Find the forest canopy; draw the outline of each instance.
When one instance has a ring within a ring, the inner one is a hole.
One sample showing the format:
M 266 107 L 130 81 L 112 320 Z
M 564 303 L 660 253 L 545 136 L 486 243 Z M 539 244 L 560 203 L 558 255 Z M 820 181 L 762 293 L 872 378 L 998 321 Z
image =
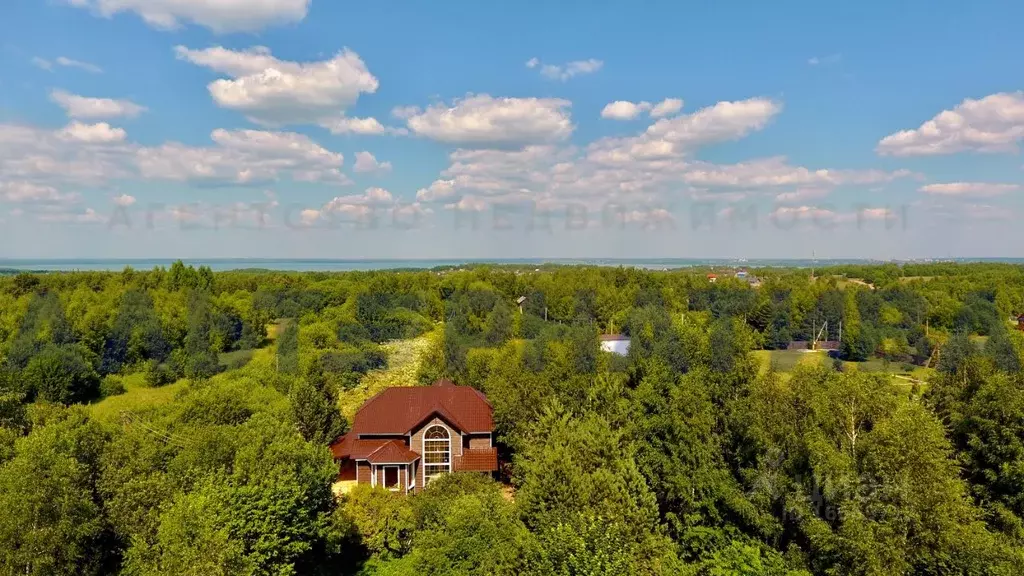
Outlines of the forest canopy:
M 718 575 L 1019 574 L 1024 572 L 1024 338 L 1016 318 L 1024 312 L 1024 267 L 1003 264 L 883 264 L 818 269 L 752 268 L 744 278 L 719 269 L 714 283 L 703 269 L 653 271 L 622 267 L 477 265 L 459 269 L 359 272 L 214 271 L 177 262 L 166 269 L 0 275 L 0 548 L 0 572 L 7 574 L 381 574 L 555 574 Z M 339 471 L 327 446 L 347 430 L 353 410 L 383 386 L 422 386 L 442 377 L 482 390 L 493 407 L 501 470 L 496 476 L 456 472 L 409 496 L 362 485 L 342 495 L 334 491 Z M 601 334 L 622 334 L 630 343 L 627 355 L 601 351 Z

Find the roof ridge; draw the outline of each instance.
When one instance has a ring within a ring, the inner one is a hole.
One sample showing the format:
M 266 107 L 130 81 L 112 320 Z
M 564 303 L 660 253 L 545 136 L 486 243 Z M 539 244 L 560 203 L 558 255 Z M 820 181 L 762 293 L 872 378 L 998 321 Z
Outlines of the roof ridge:
M 396 444 L 398 441 L 396 439 L 392 439 L 386 441 L 373 451 L 368 454 L 367 458 L 373 457 L 372 456 L 389 445 Z M 408 449 L 400 443 L 398 443 L 397 446 L 403 449 Z

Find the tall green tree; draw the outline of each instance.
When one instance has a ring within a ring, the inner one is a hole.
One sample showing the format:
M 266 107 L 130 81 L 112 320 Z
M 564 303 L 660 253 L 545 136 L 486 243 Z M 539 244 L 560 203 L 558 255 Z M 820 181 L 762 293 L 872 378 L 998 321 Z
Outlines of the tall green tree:
M 106 440 L 105 434 L 80 411 L 58 411 L 52 412 L 47 421 L 37 421 L 29 435 L 16 441 L 14 458 L 0 465 L 0 506 L 5 511 L 0 516 L 0 571 L 10 574 L 53 575 L 80 575 L 99 574 L 111 568 L 109 561 L 112 552 L 101 503 L 96 496 L 94 481 L 98 470 L 98 459 Z
M 29 398 L 38 398 L 45 401 L 66 404 L 86 401 L 99 396 L 100 377 L 86 358 L 80 347 L 69 345 L 49 345 L 33 356 L 21 374 L 23 390 Z

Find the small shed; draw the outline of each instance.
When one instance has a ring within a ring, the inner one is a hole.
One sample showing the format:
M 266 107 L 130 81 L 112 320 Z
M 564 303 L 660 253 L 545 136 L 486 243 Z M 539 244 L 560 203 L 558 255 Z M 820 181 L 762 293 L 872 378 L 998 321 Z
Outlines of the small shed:
M 521 297 L 517 298 L 516 302 L 518 306 L 520 314 L 522 314 L 523 310 L 523 305 L 526 300 L 526 296 L 519 296 Z
M 625 356 L 628 354 L 630 343 L 630 337 L 620 334 L 604 334 L 600 336 L 600 344 L 601 350 Z

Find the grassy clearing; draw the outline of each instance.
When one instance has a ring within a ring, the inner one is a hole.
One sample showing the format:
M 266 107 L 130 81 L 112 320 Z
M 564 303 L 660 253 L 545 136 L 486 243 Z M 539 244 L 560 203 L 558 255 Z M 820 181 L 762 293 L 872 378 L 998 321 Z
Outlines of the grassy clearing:
M 123 410 L 138 411 L 172 402 L 176 398 L 177 394 L 187 386 L 187 380 L 183 379 L 171 384 L 155 388 L 147 385 L 143 372 L 122 377 L 122 381 L 126 390 L 124 394 L 108 397 L 87 407 L 94 419 L 111 423 L 118 421 Z
M 418 384 L 417 377 L 423 358 L 434 342 L 441 334 L 439 329 L 413 339 L 393 341 L 381 345 L 388 354 L 388 366 L 380 370 L 374 370 L 365 375 L 358 386 L 340 394 L 339 407 L 345 417 L 351 421 L 359 407 L 368 399 L 388 387 L 411 386 Z
M 909 370 L 901 363 L 887 363 L 880 359 L 875 358 L 864 362 L 843 362 L 844 370 L 878 374 L 888 374 L 893 385 L 910 388 L 916 383 L 921 387 L 922 391 L 927 388 L 927 381 L 936 370 L 919 366 L 914 366 Z M 776 369 L 783 377 L 787 377 L 799 365 L 808 365 L 816 362 L 823 364 L 830 363 L 831 359 L 823 352 L 807 352 L 799 350 L 760 350 L 751 352 L 760 362 L 762 374 L 767 372 L 770 365 L 774 362 Z
M 120 418 L 120 413 L 125 410 L 138 411 L 170 403 L 188 386 L 188 379 L 181 379 L 174 383 L 160 387 L 150 387 L 145 381 L 145 373 L 136 373 L 121 377 L 126 391 L 123 394 L 106 398 L 88 406 L 91 415 L 98 420 L 109 422 L 117 422 Z M 255 359 L 266 362 L 272 355 L 269 347 L 221 353 L 218 358 L 220 364 L 227 367 L 240 365 L 231 363 L 244 361 L 248 363 Z M 281 320 L 267 325 L 268 338 L 271 344 L 277 337 L 283 326 Z
M 270 343 L 274 342 L 283 330 L 287 319 L 280 319 L 266 325 L 267 337 Z
M 785 374 L 793 371 L 797 365 L 804 364 L 812 365 L 818 363 L 825 363 L 828 359 L 827 354 L 823 351 L 783 350 L 758 350 L 751 353 L 761 362 L 761 373 L 765 373 L 773 363 L 777 371 Z
M 228 352 L 218 354 L 218 363 L 223 367 L 230 369 L 234 369 L 242 367 L 250 361 L 257 349 L 247 349 Z

